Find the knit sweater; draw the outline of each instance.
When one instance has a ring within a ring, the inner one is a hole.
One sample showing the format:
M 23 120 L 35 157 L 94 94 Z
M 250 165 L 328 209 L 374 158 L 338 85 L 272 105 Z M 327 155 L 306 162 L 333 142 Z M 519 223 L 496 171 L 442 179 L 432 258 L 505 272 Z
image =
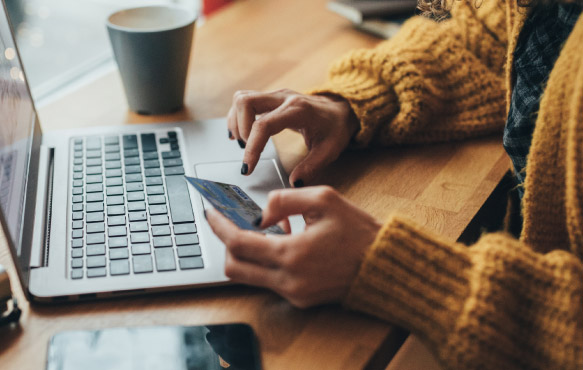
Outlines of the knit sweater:
M 467 247 L 424 230 L 411 221 L 395 215 L 386 222 L 369 248 L 344 303 L 349 308 L 365 312 L 407 328 L 425 341 L 446 369 L 582 369 L 583 365 L 583 54 L 583 20 L 581 16 L 563 47 L 548 80 L 541 102 L 526 169 L 528 173 L 522 205 L 524 221 L 520 240 L 502 232 L 485 235 L 474 245 Z M 486 0 L 478 2 L 463 0 L 453 1 L 452 17 L 439 23 L 418 16 L 405 23 L 397 36 L 373 49 L 353 51 L 332 66 L 327 83 L 312 93 L 338 94 L 348 100 L 362 125 L 354 140 L 361 146 L 446 141 L 502 132 L 512 92 L 512 58 L 518 36 L 529 9 L 517 7 L 516 0 Z

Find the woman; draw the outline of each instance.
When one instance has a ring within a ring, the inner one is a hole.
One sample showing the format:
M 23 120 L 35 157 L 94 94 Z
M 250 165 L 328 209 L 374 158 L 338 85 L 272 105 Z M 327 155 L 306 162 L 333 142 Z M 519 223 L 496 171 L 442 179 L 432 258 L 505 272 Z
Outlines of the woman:
M 212 228 L 227 246 L 226 274 L 237 282 L 271 288 L 299 307 L 338 301 L 349 307 L 403 326 L 424 339 L 446 369 L 583 368 L 583 51 L 583 23 L 580 5 L 551 3 L 520 7 L 515 0 L 485 0 L 478 5 L 463 0 L 452 3 L 451 17 L 439 22 L 419 16 L 407 22 L 397 36 L 374 49 L 354 51 L 333 65 L 327 83 L 306 96 L 287 91 L 270 93 L 238 92 L 228 117 L 229 135 L 246 146 L 241 173 L 250 175 L 269 136 L 289 127 L 302 132 L 309 150 L 307 157 L 292 172 L 289 179 L 297 189 L 308 183 L 314 173 L 333 160 L 348 146 L 390 145 L 455 140 L 504 131 L 504 145 L 513 163 L 521 195 L 522 231 L 518 239 L 506 233 L 488 234 L 471 247 L 449 242 L 397 216 L 381 224 L 325 186 L 273 192 L 258 224 L 263 228 L 286 219 L 288 215 L 303 214 L 308 225 L 302 234 L 271 237 L 240 230 L 213 210 L 206 215 Z

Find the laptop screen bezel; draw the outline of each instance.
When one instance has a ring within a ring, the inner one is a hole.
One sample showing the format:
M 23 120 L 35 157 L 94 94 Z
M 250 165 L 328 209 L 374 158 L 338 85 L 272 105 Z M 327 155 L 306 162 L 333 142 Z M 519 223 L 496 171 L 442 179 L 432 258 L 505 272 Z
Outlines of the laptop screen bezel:
M 29 294 L 30 264 L 35 216 L 35 208 L 38 182 L 40 149 L 42 141 L 42 132 L 37 112 L 28 82 L 26 77 L 26 73 L 14 35 L 14 29 L 4 0 L 2 0 L 2 6 L 8 22 L 8 25 L 15 48 L 16 56 L 20 62 L 28 95 L 31 100 L 34 122 L 31 132 L 32 138 L 29 150 L 28 161 L 25 175 L 27 179 L 25 186 L 23 205 L 23 213 L 20 239 L 20 248 L 14 245 L 5 216 L 0 208 L 0 221 L 5 239 L 8 245 L 18 275 L 23 289 L 27 295 Z

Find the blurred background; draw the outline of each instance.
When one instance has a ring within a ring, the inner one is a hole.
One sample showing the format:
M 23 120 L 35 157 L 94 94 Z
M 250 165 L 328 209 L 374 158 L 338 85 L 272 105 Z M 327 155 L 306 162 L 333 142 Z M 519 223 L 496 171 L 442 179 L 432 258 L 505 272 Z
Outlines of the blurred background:
M 169 3 L 191 9 L 197 13 L 207 15 L 227 4 L 230 0 L 4 0 L 9 13 L 29 83 L 35 100 L 41 101 L 60 89 L 88 78 L 114 66 L 105 23 L 107 17 L 116 10 L 136 6 Z

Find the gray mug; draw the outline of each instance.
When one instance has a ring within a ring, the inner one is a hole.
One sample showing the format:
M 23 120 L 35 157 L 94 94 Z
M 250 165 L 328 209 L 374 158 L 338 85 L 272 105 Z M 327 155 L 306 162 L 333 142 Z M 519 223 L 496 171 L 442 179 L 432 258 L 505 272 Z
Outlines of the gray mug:
M 117 62 L 130 109 L 139 114 L 163 114 L 180 110 L 183 106 L 185 85 L 196 16 L 186 9 L 170 6 L 147 6 L 118 11 L 107 18 L 107 27 L 115 58 Z

